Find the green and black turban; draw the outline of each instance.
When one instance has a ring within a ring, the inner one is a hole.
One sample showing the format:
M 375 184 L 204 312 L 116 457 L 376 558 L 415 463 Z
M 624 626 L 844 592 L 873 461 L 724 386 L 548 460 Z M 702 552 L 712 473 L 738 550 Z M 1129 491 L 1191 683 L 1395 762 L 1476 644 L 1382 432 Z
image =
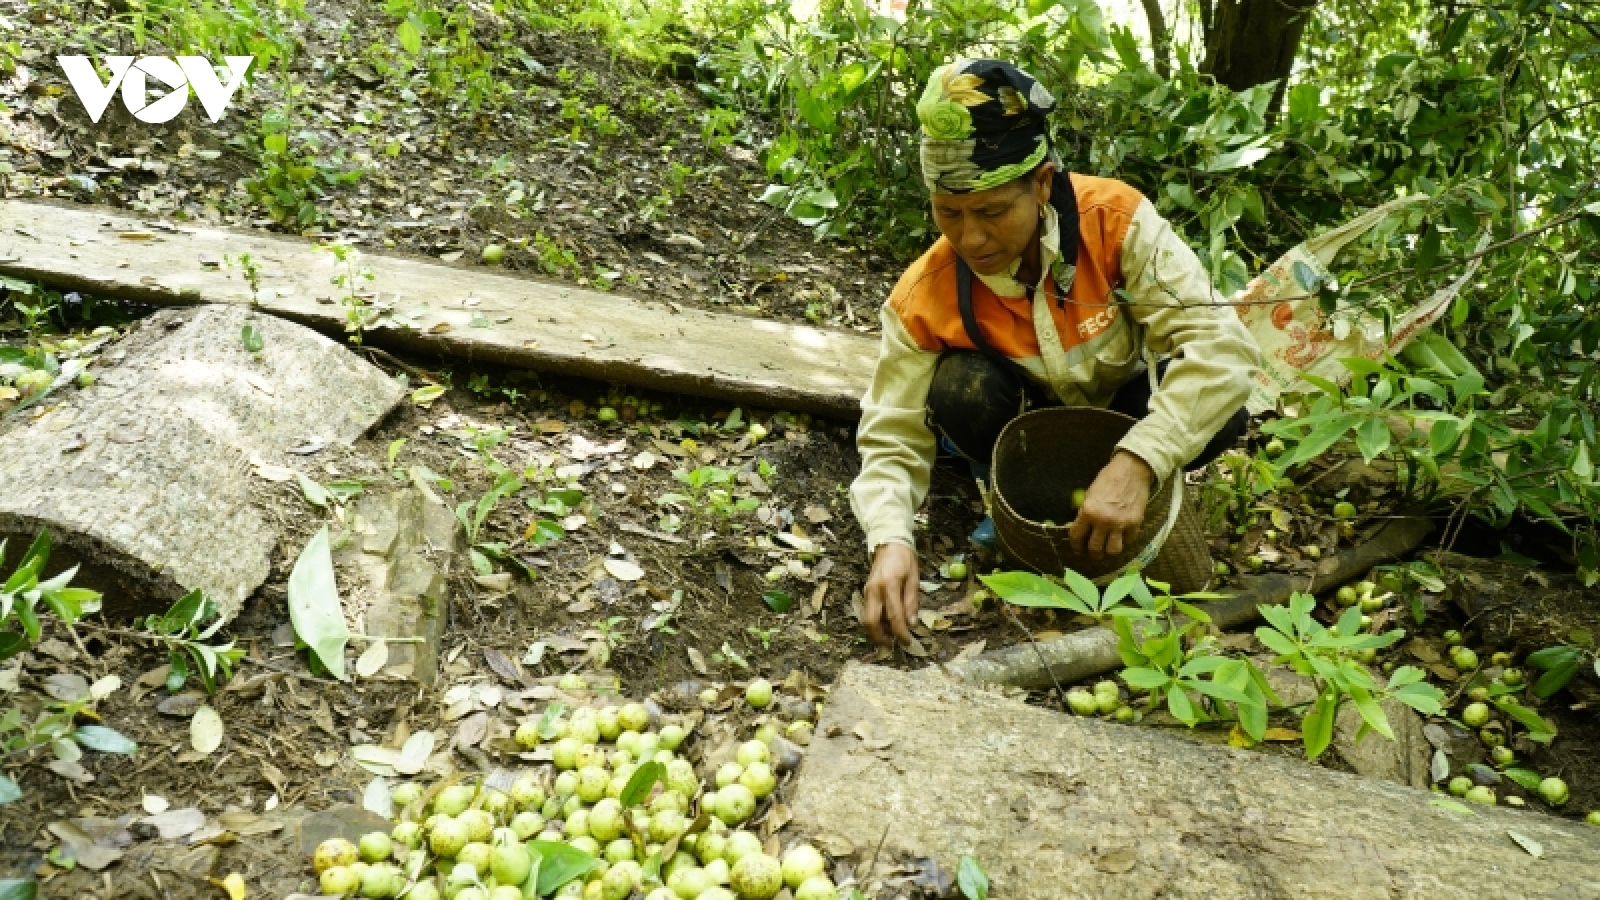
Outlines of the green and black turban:
M 1009 63 L 988 59 L 959 59 L 934 71 L 916 108 L 922 126 L 921 161 L 924 179 L 931 193 L 957 194 L 989 189 L 1023 176 L 1050 157 L 1047 115 L 1055 106 L 1055 99 L 1036 79 Z

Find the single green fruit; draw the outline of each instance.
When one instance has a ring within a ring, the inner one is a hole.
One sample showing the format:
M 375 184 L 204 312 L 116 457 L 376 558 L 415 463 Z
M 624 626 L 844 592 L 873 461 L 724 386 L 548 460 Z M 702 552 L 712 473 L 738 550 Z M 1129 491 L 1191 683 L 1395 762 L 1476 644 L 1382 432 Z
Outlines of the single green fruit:
M 1475 785 L 1469 777 L 1463 775 L 1453 777 L 1448 784 L 1448 791 L 1453 795 L 1459 797 L 1463 796 Z
M 512 834 L 511 839 L 499 841 L 492 849 L 489 860 L 489 870 L 501 884 L 520 886 L 528 877 L 532 869 L 532 859 L 523 843 Z
M 716 816 L 729 825 L 743 823 L 755 812 L 756 798 L 749 788 L 736 782 L 720 790 Z
M 733 865 L 746 856 L 763 852 L 763 845 L 759 837 L 751 832 L 740 829 L 728 834 L 726 843 L 722 858 L 729 866 Z
M 714 885 L 704 869 L 698 868 L 685 868 L 669 875 L 668 885 L 675 894 L 676 898 L 683 900 L 696 900 Z
M 489 844 L 482 842 L 468 842 L 456 856 L 456 863 L 469 865 L 481 876 L 488 873 L 493 849 Z
M 781 866 L 778 860 L 761 853 L 752 853 L 740 859 L 730 870 L 730 885 L 741 900 L 769 900 L 783 888 L 784 882 Z
M 1449 645 L 1460 645 L 1464 639 L 1462 633 L 1457 630 L 1452 629 L 1444 632 L 1442 636 L 1443 640 Z
M 391 798 L 393 807 L 397 812 L 401 811 L 415 803 L 422 795 L 424 791 L 421 784 L 414 782 L 402 782 L 391 790 Z
M 1135 711 L 1129 706 L 1124 705 L 1118 707 L 1113 714 L 1114 721 L 1125 723 L 1134 721 L 1135 717 Z
M 1264 448 L 1266 454 L 1270 457 L 1275 458 L 1280 456 L 1286 451 L 1286 447 L 1284 443 L 1281 439 L 1275 437 L 1268 441 Z
M 469 809 L 456 818 L 466 827 L 469 842 L 487 843 L 492 835 L 496 823 L 493 815 L 486 810 L 481 809 Z
M 358 845 L 360 859 L 369 863 L 377 863 L 388 859 L 393 851 L 393 842 L 389 834 L 379 831 L 375 831 L 362 836 Z
M 796 888 L 793 900 L 837 900 L 837 889 L 833 882 L 825 875 L 820 874 L 805 881 Z
M 1568 801 L 1570 794 L 1568 787 L 1562 779 L 1553 776 L 1542 779 L 1538 787 L 1538 793 L 1545 802 L 1553 806 L 1559 806 L 1564 804 Z
M 743 774 L 744 767 L 736 762 L 730 761 L 721 765 L 714 774 L 714 782 L 719 790 L 738 781 L 739 777 Z
M 536 811 L 540 809 L 545 801 L 546 797 L 542 781 L 532 773 L 527 773 L 519 777 L 512 785 L 510 797 L 519 809 L 525 811 Z
M 1525 676 L 1521 670 L 1516 668 L 1506 668 L 1501 675 L 1501 679 L 1504 684 L 1513 687 L 1518 687 L 1524 684 Z
M 605 859 L 612 864 L 626 860 L 634 860 L 636 856 L 636 849 L 631 839 L 619 837 L 607 843 L 604 849 Z
M 1481 743 L 1486 747 L 1491 748 L 1505 744 L 1505 734 L 1498 729 L 1486 727 L 1480 730 L 1479 735 Z
M 1217 576 L 1226 576 L 1230 574 L 1231 570 L 1227 563 L 1222 561 L 1216 561 L 1214 564 L 1214 574 Z
M 1516 761 L 1515 752 L 1509 747 L 1501 745 L 1490 748 L 1490 754 L 1491 762 L 1497 767 L 1503 768 Z
M 946 567 L 945 577 L 950 580 L 963 580 L 968 576 L 969 570 L 966 562 L 949 562 Z
M 1121 705 L 1121 698 L 1116 694 L 1097 693 L 1095 697 L 1098 712 L 1103 715 L 1112 715 Z
M 501 263 L 504 257 L 505 251 L 505 247 L 500 244 L 488 244 L 483 247 L 480 255 L 483 262 L 492 265 L 497 265 Z
M 1486 805 L 1496 805 L 1498 799 L 1492 789 L 1487 786 L 1478 785 L 1471 788 L 1464 794 L 1464 799 L 1470 802 Z
M 759 709 L 767 707 L 772 702 L 773 687 L 769 681 L 758 678 L 749 683 L 746 689 L 746 699 L 748 704 L 753 707 Z
M 393 843 L 411 849 L 415 849 L 421 845 L 423 838 L 423 830 L 421 824 L 414 822 L 403 821 L 396 824 L 391 831 L 390 836 Z
M 607 787 L 611 779 L 611 773 L 601 765 L 591 765 L 578 770 L 578 785 L 575 794 L 585 803 L 595 803 L 606 796 Z
M 1600 810 L 1589 811 L 1584 820 L 1586 824 L 1594 826 L 1600 826 Z
M 365 898 L 396 898 L 406 885 L 406 878 L 399 868 L 391 864 L 371 865 L 361 876 L 360 895 Z
M 333 867 L 347 867 L 358 860 L 358 848 L 343 838 L 330 838 L 318 845 L 313 854 L 313 869 L 319 874 Z
M 623 730 L 638 732 L 644 732 L 650 725 L 650 715 L 647 707 L 637 702 L 631 702 L 621 707 L 618 711 L 618 720 Z
M 529 840 L 542 831 L 546 823 L 545 819 L 538 811 L 526 810 L 517 813 L 510 821 L 509 826 L 520 840 Z
M 1377 650 L 1374 648 L 1364 648 L 1356 652 L 1356 657 L 1361 663 L 1371 665 L 1377 660 Z
M 1503 668 L 1509 666 L 1511 661 L 1511 654 L 1503 651 L 1497 651 L 1491 654 L 1490 663 L 1493 666 Z
M 1260 555 L 1251 555 L 1246 558 L 1246 566 L 1253 571 L 1262 569 L 1266 563 Z
M 75 384 L 80 388 L 87 388 L 95 384 L 96 378 L 92 372 L 84 371 L 78 374 L 75 378 Z
M 1476 669 L 1480 665 L 1476 652 L 1463 646 L 1457 646 L 1451 652 L 1450 656 L 1452 665 L 1459 670 L 1468 671 Z
M 587 690 L 587 683 L 582 676 L 575 673 L 569 673 L 562 676 L 559 680 L 557 685 L 559 689 L 566 692 L 583 691 Z M 574 415 L 581 416 L 581 412 Z
M 782 871 L 784 882 L 791 888 L 799 888 L 802 883 L 816 876 L 824 874 L 826 870 L 826 862 L 821 853 L 809 844 L 799 844 L 789 849 L 782 859 Z
M 1078 488 L 1073 491 L 1070 498 L 1071 505 L 1075 509 L 1081 509 L 1086 500 L 1087 492 L 1085 488 Z
M 1369 596 L 1361 600 L 1359 606 L 1363 613 L 1375 613 L 1383 609 L 1386 605 L 1386 601 L 1379 597 L 1373 597 Z
M 1308 558 L 1313 560 L 1320 559 L 1322 555 L 1322 548 L 1318 545 L 1307 545 L 1301 548 L 1302 554 Z
M 1333 515 L 1339 519 L 1349 519 L 1353 518 L 1358 514 L 1354 504 L 1348 501 L 1338 501 L 1333 508 Z
M 407 900 L 442 900 L 441 892 L 431 878 L 425 878 L 412 885 L 406 896 Z
M 1353 586 L 1346 585 L 1339 588 L 1336 594 L 1336 598 L 1339 605 L 1346 607 L 1356 605 L 1359 601 L 1359 596 Z
M 752 422 L 747 429 L 747 434 L 751 444 L 759 443 L 763 439 L 769 434 L 768 429 L 760 423 Z
M 487 900 L 523 900 L 523 895 L 520 887 L 505 884 L 501 884 L 491 888 L 487 896 Z
M 468 842 L 468 834 L 466 825 L 457 819 L 449 817 L 442 817 L 432 827 L 429 834 L 429 847 L 436 856 L 448 859 L 454 859 Z
M 468 808 L 476 794 L 475 788 L 469 785 L 462 785 L 458 784 L 444 788 L 435 798 L 433 805 L 433 812 L 443 816 L 452 817 L 458 816 Z
M 595 418 L 598 422 L 605 423 L 610 423 L 618 420 L 618 414 L 614 407 L 608 406 L 602 406 L 597 409 Z
M 1463 722 L 1470 727 L 1477 728 L 1486 724 L 1491 716 L 1488 706 L 1481 702 L 1475 702 L 1470 704 L 1462 710 L 1461 717 Z
M 742 743 L 736 751 L 736 759 L 740 765 L 746 766 L 759 762 L 770 762 L 771 758 L 770 746 L 765 742 L 755 739 Z
M 1468 690 L 1467 695 L 1470 701 L 1476 702 L 1481 704 L 1485 702 L 1489 699 L 1489 691 L 1487 686 L 1483 685 L 1475 685 Z
M 336 865 L 324 869 L 319 876 L 319 888 L 322 894 L 341 897 L 353 894 L 361 887 L 361 877 L 348 866 Z
M 777 788 L 777 778 L 768 764 L 759 761 L 747 766 L 739 778 L 738 783 L 749 789 L 758 800 L 769 795 Z
M 659 732 L 659 746 L 663 749 L 675 752 L 680 748 L 688 733 L 680 724 L 669 724 L 662 727 Z
M 674 809 L 667 809 L 654 814 L 649 818 L 648 834 L 650 841 L 663 844 L 683 834 L 689 824 L 682 813 Z

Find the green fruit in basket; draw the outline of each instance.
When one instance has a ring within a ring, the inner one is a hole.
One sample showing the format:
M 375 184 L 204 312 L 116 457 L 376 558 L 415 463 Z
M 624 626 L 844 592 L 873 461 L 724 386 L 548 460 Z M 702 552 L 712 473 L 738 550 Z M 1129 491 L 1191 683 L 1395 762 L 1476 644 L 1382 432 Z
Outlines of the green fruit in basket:
M 1081 509 L 1086 500 L 1087 491 L 1083 488 L 1078 488 L 1073 491 L 1071 495 L 1071 504 L 1074 509 Z

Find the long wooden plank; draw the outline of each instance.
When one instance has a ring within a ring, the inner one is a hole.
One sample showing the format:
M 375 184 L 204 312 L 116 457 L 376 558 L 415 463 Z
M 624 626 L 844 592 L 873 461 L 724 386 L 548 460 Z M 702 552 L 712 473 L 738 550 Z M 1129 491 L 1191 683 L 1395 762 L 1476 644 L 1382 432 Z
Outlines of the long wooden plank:
M 874 363 L 877 341 L 870 336 L 711 312 L 572 287 L 524 277 L 362 250 L 353 269 L 370 268 L 373 280 L 353 279 L 385 315 L 364 339 L 373 346 L 440 354 L 779 408 L 855 417 Z M 157 223 L 104 207 L 0 200 L 0 274 L 36 280 L 59 290 L 93 291 L 161 305 L 185 305 L 206 302 L 251 303 L 253 295 L 239 268 L 220 265 L 225 255 L 249 254 L 260 266 L 260 309 L 333 334 L 343 330 L 347 312 L 338 299 L 348 293 L 331 280 L 348 269 L 333 254 L 301 239 L 182 223 Z

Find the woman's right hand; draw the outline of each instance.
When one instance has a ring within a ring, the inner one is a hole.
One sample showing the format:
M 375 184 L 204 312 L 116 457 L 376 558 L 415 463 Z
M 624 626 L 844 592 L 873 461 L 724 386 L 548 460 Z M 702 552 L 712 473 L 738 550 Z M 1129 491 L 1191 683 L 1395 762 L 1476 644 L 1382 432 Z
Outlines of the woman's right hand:
M 890 644 L 890 633 L 899 643 L 909 643 L 912 638 L 909 627 L 918 613 L 920 599 L 917 554 L 912 548 L 902 543 L 890 541 L 876 547 L 870 574 L 865 586 L 863 619 L 872 641 L 880 645 Z

